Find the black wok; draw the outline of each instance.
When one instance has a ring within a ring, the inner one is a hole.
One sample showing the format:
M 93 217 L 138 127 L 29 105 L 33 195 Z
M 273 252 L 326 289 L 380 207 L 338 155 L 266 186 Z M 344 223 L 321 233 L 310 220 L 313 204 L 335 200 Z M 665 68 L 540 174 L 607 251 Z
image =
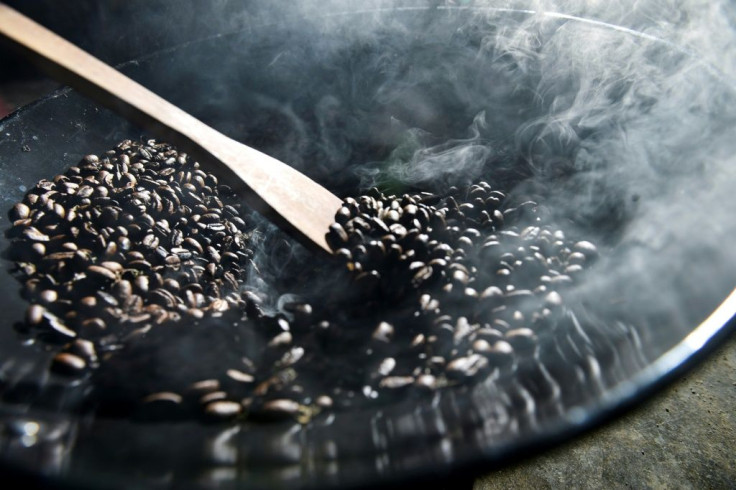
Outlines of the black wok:
M 425 146 L 469 140 L 494 150 L 482 168 L 483 176 L 519 193 L 539 188 L 558 218 L 597 239 L 604 256 L 575 298 L 583 312 L 570 328 L 541 340 L 540 356 L 520 366 L 515 376 L 439 392 L 433 398 L 334 413 L 306 424 L 245 422 L 235 426 L 204 425 L 197 422 L 139 423 L 121 418 L 70 415 L 90 386 L 49 376 L 47 368 L 54 349 L 17 332 L 26 307 L 8 260 L 3 260 L 0 295 L 4 321 L 0 334 L 0 417 L 4 424 L 0 456 L 5 466 L 43 475 L 70 486 L 135 487 L 170 485 L 180 488 L 221 485 L 227 488 L 360 486 L 451 474 L 460 468 L 486 469 L 581 432 L 653 392 L 734 325 L 736 258 L 732 249 L 736 227 L 722 217 L 734 209 L 734 196 L 725 190 L 736 178 L 728 169 L 733 160 L 736 98 L 727 76 L 667 42 L 620 28 L 559 15 L 489 9 L 425 8 L 355 13 L 263 25 L 158 52 L 123 66 L 123 71 L 225 133 L 295 166 L 343 196 L 357 191 L 375 171 L 381 171 L 410 134 L 419 134 Z M 53 177 L 88 153 L 105 151 L 124 138 L 141 139 L 142 131 L 64 88 L 0 121 L 0 194 L 6 210 L 40 179 Z M 618 81 L 617 65 L 633 58 L 620 52 L 595 82 L 608 89 L 604 102 L 619 109 L 609 114 L 596 102 L 567 125 L 575 131 L 568 139 L 547 117 L 584 90 L 575 79 L 549 79 L 550 64 L 564 64 L 548 48 L 584 38 L 634 54 L 642 66 L 640 79 Z M 674 122 L 666 117 L 687 101 L 694 103 L 690 119 Z M 529 33 L 529 43 L 507 50 L 498 43 L 517 40 L 520 33 Z M 706 83 L 709 99 L 697 104 L 691 99 Z M 441 186 L 453 177 L 439 179 L 414 185 Z M 660 121 L 661 134 L 651 129 L 651 120 Z M 11 226 L 4 212 L 1 222 L 3 232 Z M 0 250 L 9 245 L 3 234 Z

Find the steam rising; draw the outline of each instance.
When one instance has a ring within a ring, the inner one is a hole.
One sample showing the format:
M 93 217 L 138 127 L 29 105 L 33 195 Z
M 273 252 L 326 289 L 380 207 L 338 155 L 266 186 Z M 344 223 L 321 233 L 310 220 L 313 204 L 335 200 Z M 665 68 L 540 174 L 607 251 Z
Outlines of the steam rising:
M 727 245 L 736 237 L 730 193 L 736 178 L 733 130 L 736 125 L 733 52 L 736 47 L 733 12 L 726 2 L 536 2 L 434 2 L 436 19 L 421 23 L 421 40 L 396 19 L 395 2 L 362 2 L 366 15 L 357 22 L 339 12 L 352 10 L 348 2 L 301 2 L 292 14 L 314 20 L 303 27 L 323 37 L 316 62 L 334 69 L 340 80 L 328 82 L 333 89 L 317 106 L 319 151 L 331 169 L 347 166 L 355 177 L 342 177 L 364 189 L 374 185 L 397 191 L 410 188 L 441 189 L 483 177 L 519 196 L 532 196 L 548 206 L 559 223 L 610 247 L 604 259 L 578 292 L 581 300 L 615 316 L 624 310 L 639 318 L 668 316 L 655 335 L 667 339 L 673 331 L 686 331 L 721 301 L 732 287 L 736 254 Z M 368 160 L 354 148 L 367 142 L 387 149 Z M 400 12 L 426 16 L 422 2 L 402 2 Z M 315 168 L 313 159 L 300 161 L 305 172 Z M 455 19 L 458 26 L 448 31 L 442 20 Z M 314 17 L 316 11 L 332 14 Z

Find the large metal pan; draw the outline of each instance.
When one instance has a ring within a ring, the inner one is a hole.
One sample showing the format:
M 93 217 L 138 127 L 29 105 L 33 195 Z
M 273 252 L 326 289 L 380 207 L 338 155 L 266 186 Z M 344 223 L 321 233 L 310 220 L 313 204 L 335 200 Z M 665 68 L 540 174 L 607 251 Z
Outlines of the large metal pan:
M 23 337 L 12 326 L 22 320 L 26 306 L 6 259 L 0 277 L 0 306 L 4 318 L 0 336 L 0 416 L 4 424 L 0 457 L 6 467 L 48 477 L 60 484 L 109 487 L 175 486 L 181 488 L 220 485 L 226 488 L 359 486 L 451 474 L 461 468 L 488 468 L 583 431 L 652 392 L 734 325 L 736 265 L 734 211 L 736 96 L 729 76 L 669 42 L 628 29 L 558 14 L 483 8 L 426 7 L 355 12 L 248 26 L 244 31 L 190 43 L 123 65 L 123 71 L 220 130 L 295 166 L 340 193 L 356 192 L 367 177 L 385 169 L 410 134 L 439 151 L 467 142 L 490 149 L 483 176 L 518 190 L 540 185 L 558 216 L 594 236 L 606 251 L 574 298 L 587 313 L 562 334 L 541 339 L 540 356 L 520 367 L 513 377 L 438 392 L 432 399 L 336 413 L 302 425 L 295 423 L 204 425 L 197 422 L 143 423 L 111 417 L 76 417 L 66 411 L 84 396 L 85 386 L 48 377 L 47 368 L 52 349 Z M 60 173 L 88 153 L 105 151 L 124 138 L 140 139 L 142 131 L 64 88 L 0 121 L 0 195 L 7 210 L 37 181 Z M 3 212 L 2 232 L 11 226 Z M 0 250 L 9 245 L 3 234 Z M 458 172 L 476 172 L 472 165 Z

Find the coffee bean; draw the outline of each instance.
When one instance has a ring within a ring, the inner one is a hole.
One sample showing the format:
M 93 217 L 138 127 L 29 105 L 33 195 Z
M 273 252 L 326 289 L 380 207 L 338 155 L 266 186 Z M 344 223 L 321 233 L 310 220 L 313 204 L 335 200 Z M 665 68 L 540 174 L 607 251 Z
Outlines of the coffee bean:
M 576 252 L 582 253 L 587 259 L 593 259 L 597 257 L 598 253 L 597 247 L 592 243 L 588 241 L 580 241 L 574 244 L 573 249 Z
M 206 392 L 212 392 L 219 391 L 220 387 L 219 381 L 215 379 L 208 379 L 204 380 L 198 381 L 189 386 L 188 389 L 190 391 L 199 393 Z
M 406 387 L 413 384 L 415 380 L 413 376 L 389 376 L 382 379 L 379 383 L 379 387 L 383 388 L 392 389 L 396 389 Z
M 537 345 L 537 339 L 534 331 L 528 328 L 518 328 L 510 330 L 505 333 L 505 339 L 514 349 L 514 350 L 522 353 L 534 350 Z
M 268 347 L 278 347 L 288 345 L 292 342 L 292 334 L 289 332 L 282 332 L 272 338 L 268 343 Z
M 283 417 L 284 416 L 294 416 L 300 411 L 300 404 L 294 400 L 286 399 L 274 399 L 276 400 L 271 400 L 264 403 L 262 409 L 266 415 L 271 416 Z
M 477 354 L 472 354 L 468 356 L 456 358 L 450 361 L 447 366 L 447 372 L 448 376 L 461 377 L 470 377 L 475 376 L 478 372 L 487 367 L 488 363 L 486 358 Z
M 200 404 L 205 405 L 212 402 L 227 399 L 228 394 L 224 391 L 216 391 L 212 392 L 209 392 L 200 397 L 199 402 Z
M 66 326 L 62 320 L 58 317 L 50 313 L 46 312 L 44 315 L 44 319 L 51 332 L 58 337 L 66 339 L 73 338 L 77 335 L 75 331 Z
M 43 306 L 37 304 L 33 304 L 28 307 L 26 314 L 26 322 L 30 325 L 39 325 L 43 321 L 46 310 Z
M 100 266 L 96 265 L 89 265 L 86 270 L 87 275 L 92 278 L 99 281 L 114 281 L 117 276 L 113 271 L 105 267 Z
M 39 242 L 48 242 L 50 239 L 50 237 L 32 226 L 27 226 L 23 232 L 23 237 L 29 240 Z
M 54 303 L 58 298 L 58 293 L 54 290 L 43 290 L 39 295 L 40 298 L 42 302 L 47 303 Z
M 324 408 L 328 408 L 332 407 L 334 402 L 332 398 L 326 395 L 320 395 L 320 396 L 316 398 L 315 402 L 317 406 Z
M 84 359 L 71 353 L 62 352 L 54 356 L 51 366 L 51 369 L 55 372 L 66 375 L 78 375 L 85 371 L 87 367 L 87 365 Z
M 394 334 L 394 327 L 389 323 L 384 321 L 379 323 L 372 335 L 372 339 L 382 342 L 389 342 Z
M 72 353 L 78 355 L 84 359 L 88 365 L 97 363 L 98 359 L 94 343 L 88 340 L 84 339 L 76 338 L 72 344 L 71 349 Z
M 235 369 L 229 369 L 226 373 L 227 376 L 236 381 L 243 383 L 252 383 L 255 378 L 251 375 Z
M 172 392 L 159 392 L 157 393 L 153 393 L 143 398 L 142 403 L 146 404 L 157 403 L 163 403 L 167 404 L 178 405 L 182 403 L 183 399 L 179 394 Z
M 389 357 L 380 362 L 378 369 L 378 373 L 383 376 L 388 376 L 395 367 L 396 365 L 396 359 Z

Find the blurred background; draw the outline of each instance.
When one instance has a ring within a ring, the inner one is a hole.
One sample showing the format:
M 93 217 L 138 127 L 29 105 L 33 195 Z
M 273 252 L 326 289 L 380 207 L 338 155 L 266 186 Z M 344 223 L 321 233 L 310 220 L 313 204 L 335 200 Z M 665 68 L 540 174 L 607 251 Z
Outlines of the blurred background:
M 492 471 L 480 478 L 470 477 L 462 481 L 460 487 L 484 489 L 509 488 L 736 488 L 736 340 L 732 336 L 710 353 L 696 370 L 686 374 L 655 397 L 633 411 L 605 426 L 552 451 L 533 456 L 511 467 Z M 107 62 L 116 64 L 143 56 L 147 53 L 196 39 L 236 30 L 249 18 L 286 13 L 286 2 L 271 0 L 267 2 L 219 0 L 208 2 L 172 2 L 144 0 L 70 1 L 6 1 L 12 6 Z M 3 47 L 0 51 L 0 118 L 54 90 L 59 86 L 17 55 Z M 665 17 L 677 17 L 678 2 L 651 2 L 663 9 L 673 9 Z M 732 11 L 724 11 L 724 22 L 733 24 L 735 5 L 731 2 Z

